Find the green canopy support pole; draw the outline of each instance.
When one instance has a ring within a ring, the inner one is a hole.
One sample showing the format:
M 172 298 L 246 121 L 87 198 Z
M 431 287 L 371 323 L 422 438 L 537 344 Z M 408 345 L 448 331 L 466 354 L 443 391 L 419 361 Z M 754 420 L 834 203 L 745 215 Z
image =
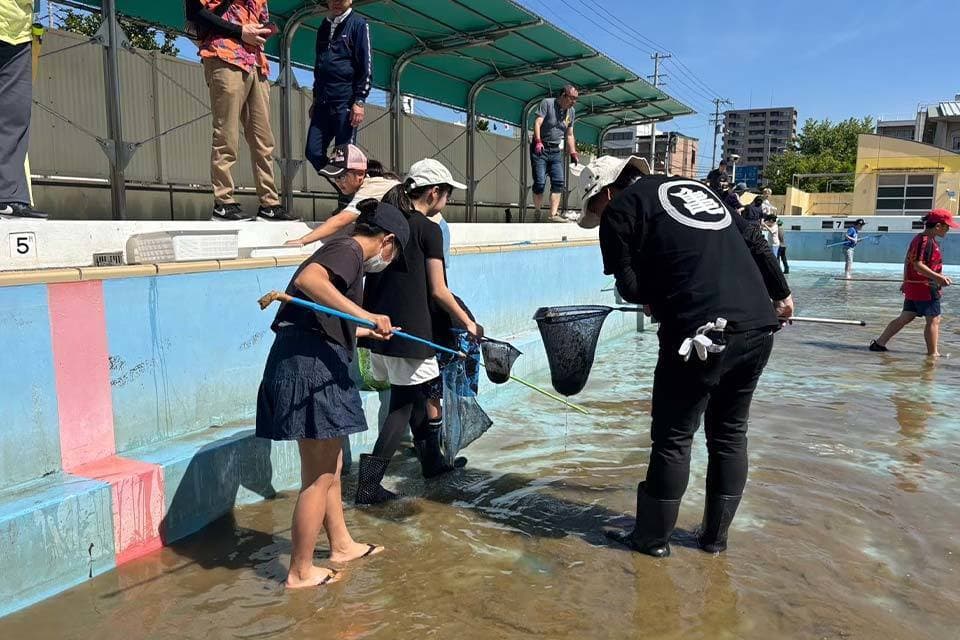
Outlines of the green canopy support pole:
M 503 77 L 501 74 L 491 74 L 482 78 L 473 84 L 468 94 L 468 105 L 466 125 L 467 130 L 466 171 L 467 190 L 466 199 L 466 222 L 473 222 L 476 211 L 476 157 L 477 111 L 476 107 L 477 97 L 484 86 Z
M 604 142 L 606 137 L 611 130 L 629 125 L 629 123 L 620 121 L 622 122 L 618 122 L 612 123 L 604 127 L 600 131 L 600 135 L 598 141 L 598 155 L 603 156 L 605 151 Z
M 401 54 L 392 67 L 391 76 L 390 102 L 391 116 L 390 142 L 391 154 L 391 168 L 398 175 L 404 175 L 405 169 L 403 161 L 404 157 L 403 142 L 403 121 L 404 117 L 401 81 L 403 72 L 415 57 L 425 52 L 426 47 L 417 47 Z
M 471 33 L 462 33 L 446 39 L 431 43 L 427 42 L 405 52 L 398 57 L 391 70 L 390 89 L 391 131 L 391 165 L 394 172 L 401 176 L 405 172 L 403 142 L 403 123 L 402 76 L 404 71 L 415 58 L 421 55 L 436 55 L 448 53 L 471 47 L 492 44 L 511 33 L 543 24 L 542 18 L 532 22 Z
M 281 89 L 280 111 L 281 117 L 280 163 L 281 173 L 281 197 L 284 208 L 293 214 L 294 206 L 294 181 L 304 161 L 293 158 L 293 125 L 292 116 L 293 98 L 296 88 L 292 62 L 292 45 L 297 32 L 306 20 L 325 11 L 326 7 L 322 5 L 303 6 L 291 16 L 284 26 L 280 43 L 280 73 L 279 82 Z

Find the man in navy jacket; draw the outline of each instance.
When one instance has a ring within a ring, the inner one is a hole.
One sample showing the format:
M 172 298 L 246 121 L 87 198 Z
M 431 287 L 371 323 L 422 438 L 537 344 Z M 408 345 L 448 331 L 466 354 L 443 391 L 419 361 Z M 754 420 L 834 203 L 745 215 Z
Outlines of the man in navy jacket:
M 305 155 L 318 172 L 328 163 L 328 149 L 333 142 L 336 146 L 353 143 L 356 129 L 364 120 L 364 106 L 372 85 L 372 54 L 369 26 L 363 17 L 352 11 L 352 0 L 329 0 L 330 12 L 319 28 L 317 37 L 314 94 L 314 103 L 310 111 L 311 121 Z

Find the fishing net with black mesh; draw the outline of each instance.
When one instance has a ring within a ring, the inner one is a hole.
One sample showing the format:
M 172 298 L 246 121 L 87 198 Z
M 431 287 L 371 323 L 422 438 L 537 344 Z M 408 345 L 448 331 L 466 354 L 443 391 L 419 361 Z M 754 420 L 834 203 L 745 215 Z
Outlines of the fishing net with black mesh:
M 534 317 L 537 322 L 544 345 L 551 373 L 552 384 L 556 391 L 567 396 L 572 396 L 582 391 L 589 377 L 594 361 L 597 345 L 604 321 L 614 309 L 604 306 L 592 305 L 548 307 L 538 309 Z
M 522 353 L 512 345 L 506 342 L 490 339 L 484 339 L 481 348 L 484 366 L 486 370 L 488 379 L 495 384 L 503 384 L 509 381 L 513 364 Z

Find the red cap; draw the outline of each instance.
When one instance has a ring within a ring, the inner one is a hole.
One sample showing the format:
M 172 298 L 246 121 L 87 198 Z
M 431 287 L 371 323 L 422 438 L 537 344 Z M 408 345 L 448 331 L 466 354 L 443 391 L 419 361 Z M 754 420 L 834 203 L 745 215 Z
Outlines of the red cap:
M 960 229 L 960 224 L 954 221 L 952 213 L 944 209 L 935 209 L 925 216 L 925 221 L 929 223 L 940 223 L 945 224 L 951 228 L 956 229 Z

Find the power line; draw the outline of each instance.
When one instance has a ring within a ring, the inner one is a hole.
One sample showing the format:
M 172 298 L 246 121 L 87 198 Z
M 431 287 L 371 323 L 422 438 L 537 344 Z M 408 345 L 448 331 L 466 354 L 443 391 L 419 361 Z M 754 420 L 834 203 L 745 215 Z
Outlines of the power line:
M 606 31 L 612 36 L 629 47 L 645 55 L 655 53 L 657 51 L 639 46 L 634 40 L 626 38 L 616 33 L 610 32 L 610 25 L 601 23 L 587 13 L 577 8 L 567 0 L 559 0 L 562 4 L 591 24 Z M 706 95 L 696 88 L 681 80 L 681 84 L 685 86 L 703 99 L 703 102 L 698 105 L 694 104 L 699 109 L 704 109 L 702 108 L 710 103 L 710 96 L 715 94 Z M 587 7 L 583 0 L 579 0 L 580 4 L 589 10 L 593 10 L 593 7 Z M 699 102 L 699 99 L 695 100 L 690 100 L 684 97 L 684 101 L 692 103 Z M 617 22 L 613 22 L 613 26 L 622 29 Z M 631 39 L 638 34 L 630 34 Z M 624 33 L 628 33 L 624 29 Z
M 637 37 L 648 42 L 654 42 L 641 34 L 632 33 L 620 26 L 619 19 L 600 5 L 588 7 L 583 0 L 578 1 L 589 11 L 599 8 L 613 19 L 612 25 L 600 23 L 590 15 L 574 6 L 567 0 L 559 0 L 562 4 L 591 24 L 606 31 L 616 39 L 633 49 L 646 55 L 657 51 L 639 46 L 635 40 Z M 689 83 L 681 77 L 676 77 L 678 82 L 692 93 L 683 96 L 679 91 L 672 92 L 680 99 L 701 111 L 708 111 L 712 105 L 712 98 L 717 92 L 705 93 L 696 86 Z M 565 25 L 574 33 L 580 31 L 561 18 L 543 1 L 543 7 L 539 9 L 550 15 L 556 21 Z M 680 74 L 701 85 L 707 86 L 692 74 L 686 66 L 680 63 L 682 68 L 677 68 Z M 629 35 L 630 39 L 625 38 L 616 33 L 609 33 L 612 26 Z M 667 50 L 670 56 L 676 55 Z
M 599 9 L 607 14 L 612 20 L 611 24 L 603 25 L 587 17 L 588 20 L 597 26 L 608 30 L 611 26 L 629 37 L 625 38 L 615 33 L 610 33 L 617 39 L 636 50 L 646 53 L 650 50 L 638 46 L 634 39 L 639 38 L 655 45 L 656 43 L 641 34 L 629 31 L 621 25 L 620 19 L 598 4 L 589 9 Z M 706 93 L 701 89 L 687 82 L 682 77 L 676 77 L 677 81 L 691 91 L 695 99 L 683 98 L 700 109 L 705 111 L 704 107 L 711 104 L 712 96 L 716 95 L 716 91 L 710 91 Z M 693 82 L 698 82 L 705 87 L 705 84 L 693 75 L 686 66 L 680 63 L 681 67 L 675 67 L 681 76 L 685 76 Z M 671 58 L 677 55 L 665 47 L 657 46 L 660 51 L 665 51 Z M 578 0 L 582 6 L 587 6 L 584 0 Z M 577 13 L 584 15 L 581 11 Z M 562 0 L 566 4 L 566 0 Z
M 638 38 L 645 41 L 658 50 L 664 51 L 670 54 L 674 57 L 672 63 L 680 68 L 680 73 L 686 76 L 692 81 L 698 84 L 706 91 L 708 101 L 710 96 L 714 96 L 719 93 L 710 87 L 703 81 L 686 65 L 678 58 L 676 53 L 668 48 L 638 32 L 631 32 L 622 26 L 622 17 L 617 16 L 598 2 L 590 7 L 601 12 L 610 18 L 614 27 L 627 34 L 632 38 Z M 581 0 L 580 0 L 582 4 L 586 4 Z

